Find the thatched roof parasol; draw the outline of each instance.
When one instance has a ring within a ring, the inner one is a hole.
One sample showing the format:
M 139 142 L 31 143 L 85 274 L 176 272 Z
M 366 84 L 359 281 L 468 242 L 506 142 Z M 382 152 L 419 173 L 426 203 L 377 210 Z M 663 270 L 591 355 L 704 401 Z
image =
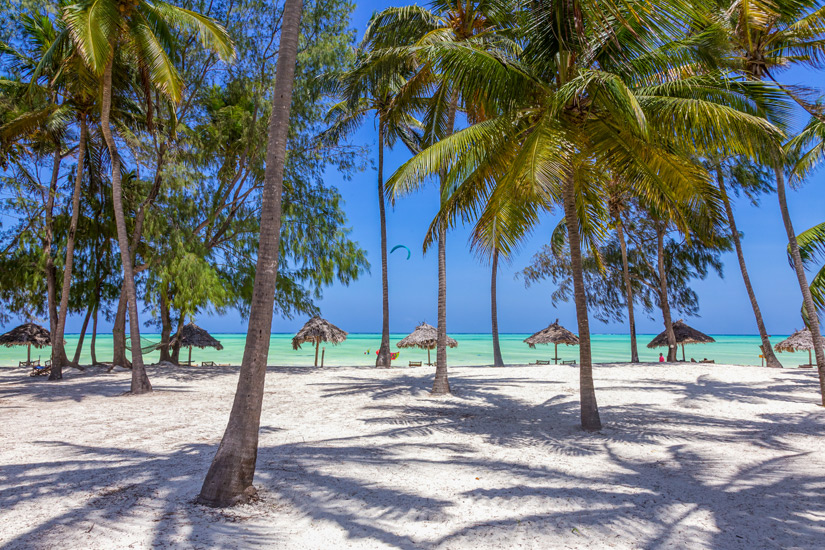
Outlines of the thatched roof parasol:
M 17 327 L 6 333 L 0 336 L 0 344 L 8 347 L 26 345 L 41 348 L 51 345 L 51 336 L 48 330 L 40 326 L 33 323 L 27 323 Z
M 31 363 L 31 347 L 42 348 L 51 345 L 51 336 L 48 330 L 40 326 L 33 323 L 25 323 L 0 336 L 0 344 L 7 347 L 18 346 L 27 346 L 28 350 L 27 355 L 27 362 Z
M 431 364 L 430 354 L 430 350 L 435 349 L 437 345 L 437 329 L 427 323 L 423 322 L 409 335 L 396 344 L 398 348 L 406 348 L 415 347 L 428 350 L 428 364 Z M 447 347 L 453 348 L 458 346 L 458 342 L 447 335 L 446 343 Z
M 292 341 L 292 345 L 294 350 L 300 349 L 302 343 L 314 343 L 316 348 L 315 359 L 315 367 L 318 363 L 318 355 L 319 347 L 321 342 L 329 342 L 335 345 L 339 344 L 346 340 L 348 333 L 337 327 L 328 321 L 317 316 L 314 316 L 300 329 Z
M 190 323 L 183 327 L 179 336 L 180 345 L 184 347 L 197 347 L 203 349 L 209 347 L 216 348 L 218 351 L 223 349 L 222 344 L 205 330 L 192 323 Z
M 213 337 L 204 329 L 191 322 L 182 328 L 180 334 L 176 337 L 180 346 L 189 348 L 188 363 L 191 367 L 192 348 L 195 347 L 202 349 L 209 347 L 219 350 L 223 349 L 222 343 Z
M 577 336 L 567 329 L 560 325 L 557 318 L 556 321 L 547 327 L 527 338 L 523 341 L 531 348 L 535 349 L 537 344 L 554 344 L 554 360 L 558 362 L 558 344 L 573 345 L 579 345 L 579 340 Z
M 672 325 L 676 340 L 676 344 L 682 346 L 683 356 L 683 362 L 685 359 L 684 345 L 689 344 L 702 344 L 715 342 L 715 339 L 687 325 L 681 318 Z M 651 340 L 647 347 L 649 348 L 664 347 L 668 346 L 666 330 Z
M 774 349 L 779 352 L 809 351 L 809 364 L 813 364 L 811 354 L 814 347 L 812 335 L 808 327 L 803 329 L 796 331 L 789 337 L 781 342 L 775 345 Z
M 524 342 L 528 344 L 530 348 L 535 348 L 536 344 L 553 344 L 578 345 L 579 341 L 578 337 L 570 331 L 559 324 L 558 318 L 554 323 L 525 339 Z

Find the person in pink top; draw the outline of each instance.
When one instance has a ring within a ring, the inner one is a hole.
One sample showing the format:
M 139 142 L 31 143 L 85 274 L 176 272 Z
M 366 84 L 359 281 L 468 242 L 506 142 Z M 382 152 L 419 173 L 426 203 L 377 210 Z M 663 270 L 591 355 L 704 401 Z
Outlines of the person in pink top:
M 659 362 L 665 362 L 665 359 L 662 353 L 660 353 L 659 358 Z

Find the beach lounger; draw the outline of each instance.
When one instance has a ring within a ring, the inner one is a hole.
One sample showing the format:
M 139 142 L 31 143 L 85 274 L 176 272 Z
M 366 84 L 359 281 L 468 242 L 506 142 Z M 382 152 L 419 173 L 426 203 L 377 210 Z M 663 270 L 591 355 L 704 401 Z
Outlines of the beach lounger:
M 178 361 L 178 366 L 194 366 L 194 362 L 186 360 L 187 361 Z
M 215 362 L 211 361 L 202 361 L 201 364 L 201 366 L 216 366 Z
M 574 360 L 563 360 L 562 359 L 561 364 L 566 365 L 573 365 L 577 364 L 577 362 L 574 358 Z
M 802 364 L 798 366 L 800 367 L 798 368 L 812 368 L 816 365 L 810 364 Z
M 551 361 L 547 360 L 538 360 L 533 364 L 538 365 L 549 365 Z
M 409 361 L 409 366 L 412 367 L 418 367 L 422 366 L 422 361 Z
M 51 361 L 47 361 L 42 367 L 37 360 L 37 364 L 32 365 L 32 369 L 29 373 L 29 376 L 32 377 L 45 375 L 49 375 L 51 370 Z

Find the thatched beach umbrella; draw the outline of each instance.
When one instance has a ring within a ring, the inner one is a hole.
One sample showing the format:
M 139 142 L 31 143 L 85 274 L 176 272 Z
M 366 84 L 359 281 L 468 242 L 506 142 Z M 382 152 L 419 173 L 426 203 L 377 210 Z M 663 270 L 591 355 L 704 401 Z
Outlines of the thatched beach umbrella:
M 292 341 L 292 345 L 294 350 L 300 349 L 302 343 L 315 343 L 315 366 L 318 366 L 318 357 L 319 347 L 321 342 L 331 342 L 334 346 L 346 340 L 348 333 L 340 329 L 331 323 L 323 319 L 318 316 L 314 316 L 301 328 Z
M 558 361 L 558 344 L 573 345 L 579 345 L 579 340 L 577 336 L 567 329 L 560 325 L 557 318 L 556 321 L 544 329 L 525 339 L 524 342 L 528 344 L 530 348 L 535 348 L 537 344 L 554 344 L 554 361 Z
M 803 351 L 807 350 L 809 353 L 809 365 L 813 365 L 811 354 L 811 352 L 814 348 L 812 335 L 809 329 L 805 328 L 794 332 L 791 336 L 774 346 L 774 349 L 779 352 L 789 351 L 787 352 Z
M 25 345 L 27 348 L 27 363 L 31 364 L 31 347 L 41 348 L 46 347 L 51 345 L 51 336 L 48 330 L 40 326 L 33 323 L 25 323 L 0 336 L 0 344 L 8 347 Z
M 684 345 L 689 344 L 695 344 L 714 343 L 715 339 L 689 326 L 681 319 L 673 323 L 673 330 L 675 334 L 677 345 L 681 345 L 683 354 L 683 361 L 685 361 L 685 356 Z M 667 347 L 668 345 L 666 332 L 662 332 L 653 339 L 647 346 L 648 348 Z
M 191 366 L 191 360 L 192 348 L 195 347 L 202 349 L 209 347 L 217 349 L 219 351 L 223 349 L 222 344 L 205 330 L 191 322 L 183 327 L 178 338 L 180 346 L 189 348 L 188 362 Z
M 397 347 L 404 348 L 416 347 L 422 349 L 427 349 L 428 353 L 428 365 L 432 365 L 430 351 L 437 347 L 437 329 L 426 323 L 420 323 L 412 333 L 397 343 Z M 457 347 L 458 342 L 447 335 L 447 340 L 446 345 L 451 348 Z

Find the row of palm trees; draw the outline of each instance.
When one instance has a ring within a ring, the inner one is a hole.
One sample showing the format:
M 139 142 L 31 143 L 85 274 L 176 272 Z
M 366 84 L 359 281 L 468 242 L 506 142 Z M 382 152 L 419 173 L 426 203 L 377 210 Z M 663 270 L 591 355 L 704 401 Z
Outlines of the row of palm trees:
M 805 316 L 814 334 L 820 334 L 816 309 L 786 202 L 786 173 L 803 176 L 822 152 L 804 154 L 821 135 L 812 130 L 786 144 L 792 102 L 802 106 L 818 124 L 824 119 L 818 108 L 775 79 L 777 72 L 794 64 L 820 68 L 825 34 L 825 8 L 817 1 L 781 0 L 727 2 L 658 0 L 613 3 L 588 0 L 521 2 L 437 0 L 427 9 L 417 6 L 387 9 L 374 16 L 360 45 L 358 66 L 337 80 L 341 101 L 330 114 L 332 135 L 340 137 L 372 110 L 378 121 L 380 222 L 382 239 L 383 333 L 378 365 L 386 365 L 389 337 L 384 200 L 394 201 L 432 179 L 439 181 L 440 210 L 427 232 L 425 248 L 437 242 L 439 265 L 438 319 L 439 339 L 434 393 L 449 393 L 447 374 L 444 248 L 447 228 L 458 223 L 473 223 L 471 247 L 489 258 L 493 266 L 492 294 L 498 258 L 512 252 L 546 212 L 560 207 L 572 268 L 580 347 L 582 426 L 591 431 L 601 427 L 593 384 L 586 290 L 582 274 L 582 246 L 591 247 L 615 230 L 622 245 L 627 304 L 632 336 L 636 336 L 621 211 L 636 204 L 655 225 L 660 253 L 668 230 L 680 231 L 686 239 L 711 245 L 722 238 L 732 238 L 768 364 L 778 366 L 748 274 L 729 194 L 725 173 L 738 163 L 751 162 L 772 169 L 793 265 L 802 291 Z M 415 155 L 385 182 L 383 178 L 383 149 L 401 139 Z M 676 358 L 663 253 L 658 255 L 660 305 L 670 346 L 669 360 Z M 815 344 L 825 400 L 825 358 L 821 338 Z M 802 155 L 807 164 L 794 167 L 789 159 Z M 467 125 L 454 132 L 457 117 Z M 633 342 L 630 359 L 639 361 Z

